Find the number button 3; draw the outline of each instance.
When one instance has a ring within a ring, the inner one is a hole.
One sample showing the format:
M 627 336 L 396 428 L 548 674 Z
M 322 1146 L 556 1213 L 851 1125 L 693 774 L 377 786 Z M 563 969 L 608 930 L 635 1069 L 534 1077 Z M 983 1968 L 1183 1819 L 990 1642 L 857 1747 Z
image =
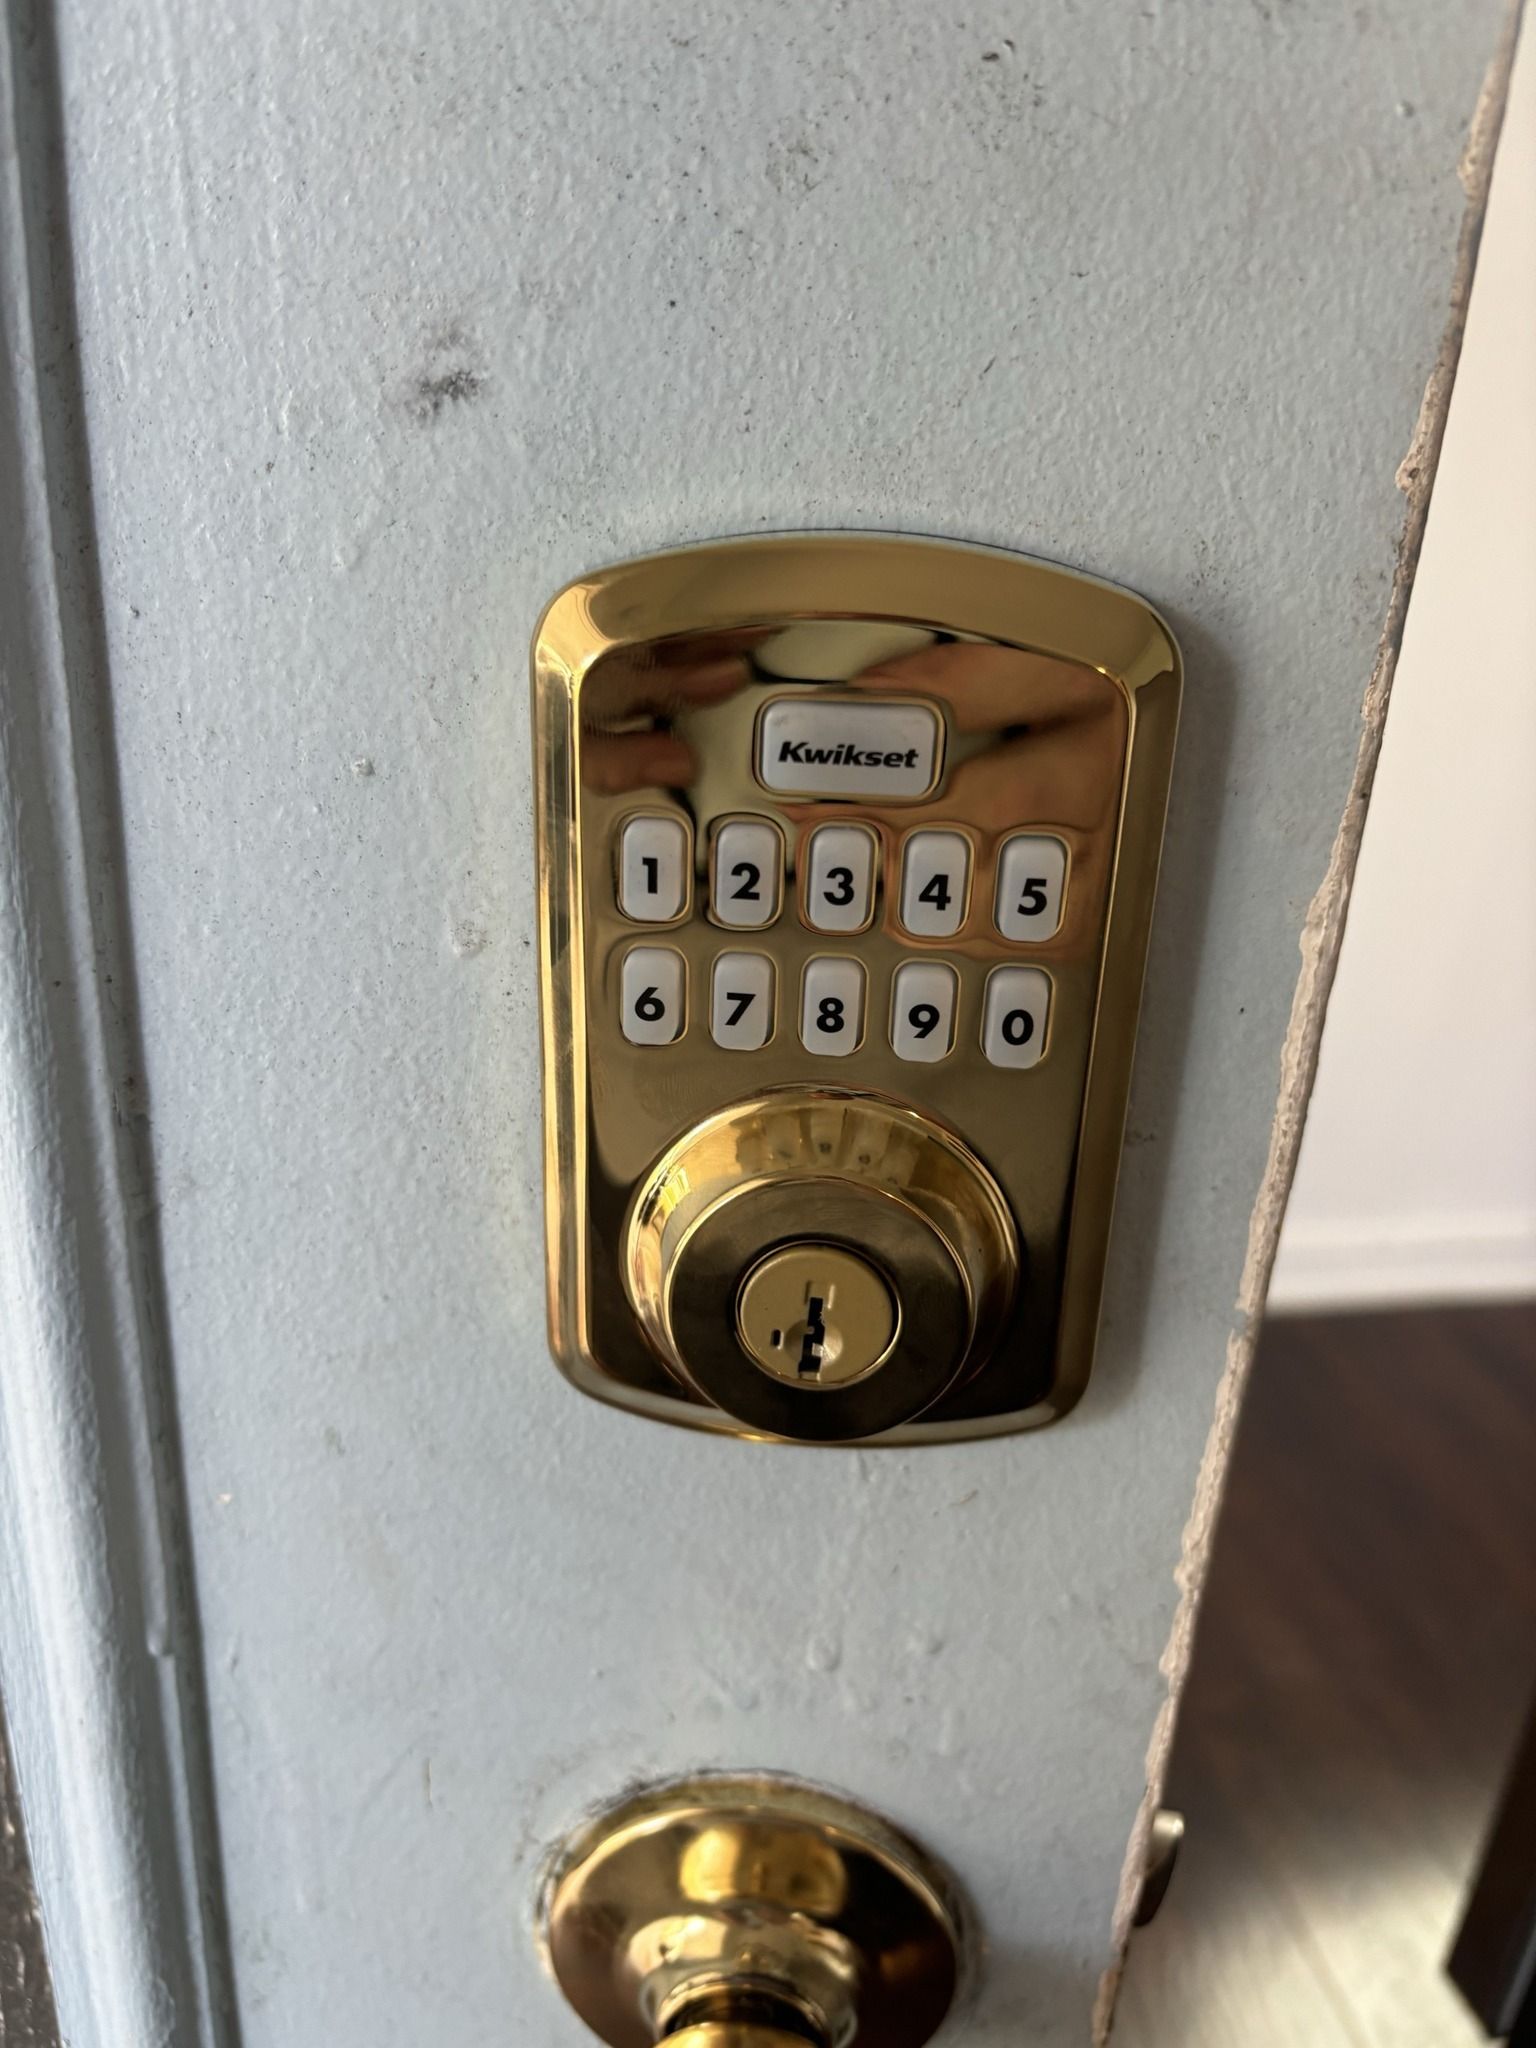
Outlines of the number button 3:
M 1053 936 L 1060 926 L 1067 859 L 1064 843 L 1051 836 L 1020 834 L 1004 843 L 998 862 L 995 920 L 999 932 L 1008 940 L 1041 942 Z
M 711 997 L 711 1035 L 723 1049 L 758 1050 L 768 1042 L 773 1026 L 774 970 L 772 961 L 764 955 L 742 952 L 720 953 L 713 968 Z
M 620 909 L 626 917 L 643 922 L 669 923 L 679 917 L 687 904 L 690 835 L 680 818 L 655 815 L 631 817 L 624 826 L 620 845 L 618 897 Z
M 958 976 L 953 968 L 940 962 L 908 961 L 898 969 L 892 985 L 891 1044 L 898 1057 L 913 1062 L 933 1062 L 943 1059 L 953 1046 Z
M 873 913 L 876 846 L 874 834 L 865 826 L 826 826 L 816 829 L 809 839 L 804 888 L 804 920 L 815 930 L 852 934 L 868 926 Z
M 844 1056 L 856 1050 L 862 1036 L 865 979 L 863 967 L 857 960 L 822 956 L 807 962 L 802 982 L 800 1032 L 802 1043 L 809 1052 L 831 1056 Z
M 777 827 L 763 820 L 739 819 L 721 824 L 713 838 L 710 912 L 715 922 L 726 927 L 748 929 L 769 926 L 778 915 L 783 861 L 783 843 Z
M 970 846 L 963 833 L 927 829 L 909 834 L 903 849 L 901 888 L 901 924 L 915 936 L 948 937 L 959 931 L 967 909 Z
M 625 1038 L 637 1045 L 671 1044 L 682 1032 L 685 1013 L 685 965 L 681 955 L 669 947 L 633 946 L 624 956 L 621 972 L 621 1023 Z

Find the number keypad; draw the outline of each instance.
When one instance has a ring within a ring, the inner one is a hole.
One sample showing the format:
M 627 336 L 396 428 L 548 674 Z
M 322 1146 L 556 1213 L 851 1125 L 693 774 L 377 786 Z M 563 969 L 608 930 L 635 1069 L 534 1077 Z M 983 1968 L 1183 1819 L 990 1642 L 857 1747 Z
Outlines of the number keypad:
M 1060 932 L 1065 905 L 1069 853 L 1051 832 L 1015 832 L 1003 840 L 990 873 L 970 831 L 943 825 L 900 831 L 861 822 L 815 824 L 798 837 L 800 931 L 859 938 L 875 924 L 883 872 L 892 896 L 880 922 L 897 943 L 910 948 L 967 935 L 968 966 L 913 949 L 886 971 L 855 955 L 813 954 L 799 973 L 798 1042 L 806 1053 L 844 1058 L 865 1046 L 872 1001 L 878 1036 L 903 1063 L 936 1065 L 971 1047 L 995 1067 L 1022 1070 L 1038 1064 L 1047 1047 L 1053 977 L 1043 967 L 1006 964 L 1007 952 L 1040 945 Z M 700 909 L 717 928 L 767 933 L 784 911 L 791 843 L 776 819 L 738 814 L 717 820 L 708 833 Z M 794 969 L 771 951 L 724 950 L 697 964 L 712 1043 L 729 1053 L 758 1053 L 775 1041 L 780 1002 L 793 1003 Z M 617 907 L 634 922 L 677 924 L 689 911 L 693 841 L 689 823 L 674 814 L 629 816 L 619 832 Z M 676 948 L 636 945 L 622 957 L 619 995 L 623 1035 L 635 1046 L 672 1046 L 686 1031 L 688 967 Z M 988 940 L 995 964 L 975 961 L 978 940 Z

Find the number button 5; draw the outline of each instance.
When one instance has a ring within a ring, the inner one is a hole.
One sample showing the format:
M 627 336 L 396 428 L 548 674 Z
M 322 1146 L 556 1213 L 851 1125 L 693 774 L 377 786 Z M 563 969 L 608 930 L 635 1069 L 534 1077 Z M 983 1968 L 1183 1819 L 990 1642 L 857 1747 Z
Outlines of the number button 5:
M 1052 937 L 1060 927 L 1067 860 L 1065 844 L 1051 836 L 1019 834 L 1004 843 L 998 862 L 995 922 L 1002 936 L 1013 941 L 1042 941 Z
M 636 1045 L 670 1044 L 681 1034 L 685 1013 L 685 966 L 682 956 L 671 948 L 634 946 L 624 956 L 621 972 L 621 1020 L 624 1037 Z
M 710 912 L 715 922 L 726 927 L 748 929 L 769 926 L 778 915 L 783 859 L 783 842 L 776 826 L 764 820 L 738 819 L 721 824 L 713 839 Z
M 773 1029 L 774 967 L 768 956 L 743 952 L 725 952 L 719 955 L 713 968 L 711 1002 L 711 1033 L 716 1043 L 725 1049 L 758 1050 L 768 1042 Z

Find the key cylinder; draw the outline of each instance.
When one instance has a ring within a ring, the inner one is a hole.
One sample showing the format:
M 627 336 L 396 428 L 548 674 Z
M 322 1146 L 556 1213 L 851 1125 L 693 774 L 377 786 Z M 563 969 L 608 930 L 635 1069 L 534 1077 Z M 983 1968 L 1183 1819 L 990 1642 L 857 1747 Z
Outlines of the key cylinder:
M 841 1247 L 806 1241 L 781 1247 L 762 1259 L 747 1276 L 737 1302 L 738 1331 L 745 1350 L 764 1372 L 791 1385 L 809 1388 L 843 1387 L 877 1369 L 889 1354 L 899 1320 L 890 1288 L 871 1262 Z

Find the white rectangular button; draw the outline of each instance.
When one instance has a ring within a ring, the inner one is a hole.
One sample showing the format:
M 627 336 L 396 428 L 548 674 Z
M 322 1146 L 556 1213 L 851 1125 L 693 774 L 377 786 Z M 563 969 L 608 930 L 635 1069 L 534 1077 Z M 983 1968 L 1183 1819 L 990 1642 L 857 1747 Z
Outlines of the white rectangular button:
M 867 826 L 820 826 L 810 837 L 806 861 L 804 888 L 804 920 L 815 930 L 845 933 L 859 932 L 869 924 L 873 911 L 877 841 Z
M 716 1044 L 728 1049 L 755 1050 L 765 1045 L 773 1032 L 774 966 L 768 956 L 731 950 L 718 955 L 712 974 L 711 1031 Z
M 677 1039 L 683 1027 L 685 1010 L 685 965 L 681 955 L 669 947 L 633 946 L 624 957 L 621 973 L 621 1020 L 624 1036 L 632 1043 L 644 1045 L 668 1044 Z
M 969 879 L 970 843 L 963 833 L 941 830 L 926 830 L 910 833 L 903 846 L 901 889 L 901 924 L 915 936 L 948 937 L 958 931 L 966 913 Z
M 1007 839 L 999 855 L 995 907 L 996 927 L 1005 938 L 1022 941 L 1041 941 L 1052 937 L 1060 926 L 1067 861 L 1066 847 L 1053 836 L 1022 834 Z
M 802 981 L 801 1040 L 809 1052 L 841 1057 L 854 1051 L 862 1036 L 865 978 L 862 964 L 850 958 L 821 956 L 807 962 Z
M 894 978 L 890 1029 L 892 1049 L 904 1060 L 927 1063 L 943 1059 L 953 1046 L 958 978 L 954 969 L 943 962 L 908 961 L 901 965 Z
M 777 827 L 765 820 L 739 819 L 723 823 L 715 833 L 712 852 L 711 913 L 717 924 L 738 928 L 759 928 L 770 924 L 778 914 L 783 864 L 783 841 Z
M 792 795 L 911 799 L 925 796 L 937 782 L 941 764 L 943 729 L 939 714 L 930 706 L 908 700 L 827 699 L 804 695 L 771 701 L 760 713 L 757 736 L 758 777 L 769 790 Z
M 982 1035 L 983 1048 L 988 1061 L 1001 1067 L 1029 1068 L 1040 1059 L 1046 1043 L 1051 992 L 1050 977 L 1041 969 L 1029 967 L 1001 967 L 993 970 L 986 983 Z
M 619 906 L 625 916 L 639 921 L 669 922 L 681 915 L 687 901 L 689 832 L 681 819 L 669 816 L 644 815 L 629 818 L 622 831 L 619 867 Z

